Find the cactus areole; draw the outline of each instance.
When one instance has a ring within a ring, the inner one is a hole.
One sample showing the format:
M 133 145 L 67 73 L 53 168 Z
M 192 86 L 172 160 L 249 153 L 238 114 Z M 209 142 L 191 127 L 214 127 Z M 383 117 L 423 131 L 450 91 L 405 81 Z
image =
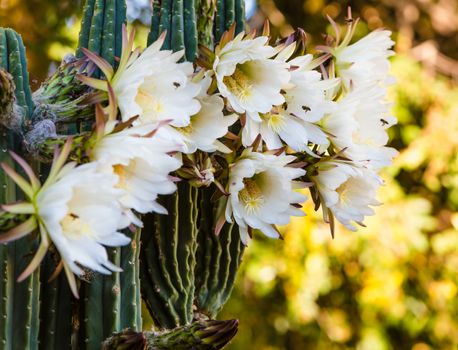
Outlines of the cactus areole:
M 292 216 L 304 216 L 301 204 L 307 199 L 302 190 L 308 186 L 316 209 L 321 208 L 333 234 L 335 219 L 351 229 L 373 213 L 375 191 L 381 183 L 377 173 L 397 152 L 386 146 L 386 129 L 396 121 L 387 114 L 385 92 L 392 42 L 388 31 L 377 31 L 350 45 L 357 21 L 349 20 L 344 38 L 336 27 L 336 37 L 317 49 L 318 55 L 305 54 L 306 38 L 302 29 L 274 43 L 270 38 L 268 22 L 259 35 L 254 31 L 246 33 L 244 0 L 156 0 L 152 2 L 153 19 L 145 50 L 133 48 L 135 33 L 126 31 L 126 0 L 87 0 L 84 6 L 78 47 L 33 94 L 30 89 L 24 45 L 20 35 L 11 29 L 0 28 L 0 244 L 0 348 L 11 350 L 46 349 L 206 349 L 223 349 L 237 333 L 238 320 L 215 320 L 230 296 L 246 245 L 256 230 L 272 238 L 282 238 L 276 225 L 286 225 Z M 142 304 L 153 321 L 153 330 L 142 327 Z M 370 47 L 371 55 L 360 49 Z

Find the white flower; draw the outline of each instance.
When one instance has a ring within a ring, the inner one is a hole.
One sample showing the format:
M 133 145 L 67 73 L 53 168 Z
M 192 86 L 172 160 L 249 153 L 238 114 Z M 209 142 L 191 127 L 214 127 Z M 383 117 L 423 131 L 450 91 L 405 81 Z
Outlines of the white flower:
M 73 164 L 69 163 L 64 167 L 54 183 L 44 187 L 37 195 L 36 202 L 40 219 L 45 229 L 58 250 L 66 266 L 77 275 L 82 275 L 83 271 L 79 265 L 84 266 L 101 273 L 108 274 L 112 271 L 120 271 L 120 269 L 109 261 L 104 246 L 117 246 L 129 244 L 130 239 L 118 231 L 126 227 L 129 222 L 123 214 L 119 201 L 122 191 L 114 187 L 117 181 L 116 176 L 98 172 L 96 164 L 86 164 L 75 168 Z
M 352 86 L 356 87 L 366 82 L 386 82 L 390 66 L 388 58 L 394 54 L 391 48 L 394 44 L 390 37 L 392 32 L 385 30 L 377 30 L 370 33 L 358 41 L 352 44 L 347 46 L 345 40 L 343 45 L 331 50 L 336 60 L 336 71 L 338 76 L 342 78 L 344 86 L 348 89 Z
M 295 157 L 283 155 L 278 156 L 259 153 L 246 149 L 239 160 L 230 167 L 228 190 L 229 194 L 225 214 L 227 222 L 232 222 L 232 216 L 238 224 L 242 240 L 246 244 L 249 238 L 248 228 L 258 229 L 268 236 L 277 238 L 279 235 L 273 224 L 284 225 L 290 221 L 290 216 L 301 216 L 305 214 L 292 204 L 303 203 L 307 197 L 295 191 L 301 184 L 293 180 L 305 174 L 304 170 L 286 166 L 296 159 Z
M 141 221 L 132 214 L 130 208 L 140 213 L 147 213 L 152 211 L 165 214 L 166 210 L 155 201 L 159 194 L 172 194 L 176 189 L 176 185 L 169 177 L 169 173 L 178 169 L 181 165 L 181 161 L 169 154 L 179 150 L 183 147 L 176 138 L 164 127 L 158 127 L 153 124 L 143 124 L 103 136 L 95 145 L 90 156 L 92 160 L 98 162 L 103 170 L 116 175 L 118 180 L 115 186 L 123 190 L 123 195 L 120 199 L 120 202 L 133 222 L 141 227 Z
M 284 142 L 295 151 L 309 151 L 308 143 L 321 144 L 327 144 L 327 136 L 317 124 L 327 112 L 331 111 L 332 103 L 326 97 L 326 91 L 338 85 L 339 79 L 331 79 L 323 80 L 319 72 L 312 70 L 313 55 L 304 55 L 296 58 L 289 62 L 292 69 L 290 82 L 284 90 L 285 104 L 273 108 L 269 113 L 259 113 L 260 120 L 253 118 L 247 118 L 246 124 L 242 134 L 242 141 L 245 146 L 251 145 L 259 133 L 269 149 L 281 148 Z
M 119 267 L 110 262 L 104 246 L 119 246 L 128 244 L 130 239 L 118 231 L 127 227 L 131 222 L 124 214 L 119 201 L 124 192 L 114 187 L 118 180 L 115 175 L 99 172 L 97 164 L 89 163 L 76 167 L 76 162 L 64 164 L 72 147 L 71 139 L 64 146 L 61 152 L 56 154 L 46 182 L 42 185 L 26 162 L 12 152 L 12 157 L 20 164 L 31 182 L 27 181 L 6 164 L 2 164 L 2 168 L 24 192 L 26 200 L 15 204 L 2 206 L 6 212 L 30 215 L 28 219 L 0 237 L 2 243 L 21 238 L 38 228 L 40 235 L 40 244 L 34 257 L 18 279 L 23 280 L 31 274 L 45 257 L 51 239 L 62 258 L 62 263 L 73 294 L 78 296 L 74 273 L 81 276 L 84 272 L 82 266 L 109 275 L 113 271 L 121 271 Z
M 268 113 L 273 106 L 280 105 L 284 102 L 284 98 L 280 91 L 288 81 L 290 76 L 287 63 L 271 58 L 278 53 L 278 50 L 268 45 L 268 38 L 263 36 L 253 39 L 243 39 L 245 33 L 241 33 L 222 48 L 217 48 L 215 60 L 213 66 L 219 91 L 227 99 L 234 110 L 239 113 Z
M 319 162 L 318 175 L 312 177 L 321 198 L 323 207 L 329 209 L 332 213 L 334 217 L 346 227 L 353 231 L 356 229 L 353 223 L 362 224 L 365 216 L 374 215 L 374 210 L 370 206 L 381 204 L 375 199 L 377 190 L 383 182 L 376 173 L 366 168 L 357 166 L 348 162 L 336 161 Z M 325 216 L 327 216 L 326 210 L 324 210 Z
M 186 146 L 184 153 L 193 153 L 198 149 L 207 152 L 213 152 L 217 150 L 225 152 L 229 152 L 226 146 L 217 140 L 227 134 L 229 128 L 239 117 L 235 114 L 225 116 L 223 112 L 224 108 L 224 101 L 219 95 L 208 95 L 207 91 L 211 83 L 211 77 L 207 76 L 199 82 L 201 87 L 200 94 L 198 97 L 201 107 L 200 111 L 191 117 L 190 124 L 183 128 L 176 129 L 181 135 Z
M 389 104 L 384 101 L 386 90 L 375 83 L 359 87 L 353 90 L 336 104 L 334 110 L 325 117 L 321 123 L 323 129 L 327 132 L 332 135 L 329 139 L 338 151 L 342 151 L 342 155 L 359 162 L 363 162 L 368 166 L 374 169 L 379 169 L 390 164 L 393 157 L 397 156 L 397 152 L 394 148 L 385 147 L 388 141 L 388 135 L 386 129 L 396 123 L 396 119 L 389 115 Z
M 190 77 L 193 73 L 193 64 L 188 62 L 176 63 L 183 57 L 184 51 L 173 52 L 160 49 L 166 37 L 162 36 L 150 46 L 136 59 L 129 59 L 125 67 L 120 67 L 114 76 L 111 82 L 124 122 L 134 116 L 139 115 L 139 121 L 143 123 L 171 120 L 170 124 L 177 127 L 182 127 L 188 125 L 190 116 L 196 114 L 200 108 L 200 103 L 194 98 L 198 95 L 200 87 L 190 81 Z

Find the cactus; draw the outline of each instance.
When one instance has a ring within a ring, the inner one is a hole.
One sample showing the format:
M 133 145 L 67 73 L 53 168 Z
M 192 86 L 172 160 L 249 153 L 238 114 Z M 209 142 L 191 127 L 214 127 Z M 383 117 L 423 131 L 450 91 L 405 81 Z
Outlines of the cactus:
M 213 230 L 215 225 L 213 204 L 211 200 L 212 191 L 204 190 L 200 194 L 199 202 L 200 208 L 200 223 L 198 238 L 197 262 L 196 269 L 196 303 L 198 311 L 206 315 L 211 318 L 215 317 L 227 301 L 231 293 L 244 249 L 244 245 L 241 243 L 238 228 L 233 224 L 226 223 L 218 236 L 214 235 Z
M 221 349 L 236 335 L 238 328 L 238 320 L 229 320 L 227 321 L 196 321 L 190 325 L 177 328 L 167 332 L 150 332 L 138 333 L 127 330 L 114 335 L 105 341 L 102 350 L 121 350 L 125 349 L 140 350 L 186 350 L 190 349 L 201 350 L 216 350 Z
M 215 215 L 210 197 L 214 189 L 201 189 L 182 181 L 174 195 L 161 197 L 159 201 L 169 210 L 169 216 L 151 214 L 144 217 L 145 229 L 130 233 L 133 242 L 128 246 L 109 250 L 110 260 L 122 268 L 123 272 L 105 276 L 87 271 L 79 283 L 80 300 L 73 297 L 64 275 L 59 273 L 62 266 L 57 253 L 52 247 L 38 270 L 22 283 L 16 283 L 16 278 L 28 264 L 37 244 L 35 237 L 28 237 L 0 247 L 0 349 L 99 349 L 104 341 L 104 349 L 222 349 L 237 332 L 238 322 L 206 320 L 215 317 L 229 297 L 244 250 L 235 225 L 225 225 L 219 237 L 214 235 Z M 115 67 L 121 52 L 122 26 L 126 17 L 125 0 L 87 0 L 84 7 L 82 24 L 76 58 L 66 58 L 57 71 L 32 95 L 29 87 L 24 46 L 20 36 L 12 30 L 0 28 L 0 111 L 1 117 L 0 161 L 11 164 L 7 149 L 23 155 L 28 153 L 41 160 L 49 160 L 53 145 L 61 145 L 68 134 L 76 134 L 74 146 L 83 141 L 94 115 L 87 98 L 93 92 L 76 79 L 76 72 L 101 77 L 101 71 L 93 71 L 83 61 L 83 47 L 97 54 Z M 184 59 L 193 62 L 197 57 L 198 43 L 211 47 L 235 21 L 238 32 L 243 28 L 243 0 L 163 0 L 153 2 L 153 17 L 148 43 L 155 41 L 163 31 L 167 31 L 163 49 L 185 50 Z M 0 176 L 0 203 L 16 202 L 21 197 L 13 182 L 1 171 Z M 158 332 L 142 332 L 141 299 L 150 311 Z M 0 220 L 4 229 L 15 226 L 24 218 L 20 215 L 13 216 L 1 211 Z M 39 167 L 42 177 L 47 174 L 48 166 L 40 163 Z
M 38 342 L 37 325 L 39 306 L 38 299 L 40 290 L 39 271 L 35 272 L 30 278 L 22 283 L 16 283 L 16 279 L 29 262 L 29 254 L 34 251 L 34 242 L 27 237 L 6 246 L 0 246 L 0 263 L 2 275 L 0 282 L 0 347 L 7 349 L 38 349 Z M 23 126 L 29 122 L 33 106 L 29 84 L 25 51 L 20 35 L 10 29 L 0 28 L 0 67 L 11 74 L 14 87 L 15 102 L 16 106 L 19 130 L 12 130 L 2 126 L 1 130 L 0 161 L 12 164 L 6 149 L 21 152 L 20 134 Z M 0 177 L 0 193 L 2 203 L 15 201 L 21 198 L 14 184 L 2 171 Z
M 80 326 L 79 347 L 89 349 L 99 349 L 101 343 L 112 333 L 127 327 L 137 330 L 141 330 L 140 303 L 140 288 L 138 266 L 139 230 L 133 235 L 132 245 L 126 247 L 109 249 L 110 260 L 123 268 L 123 272 L 105 276 L 98 274 L 89 274 L 87 283 L 81 283 L 81 302 L 79 306 L 79 320 Z M 76 57 L 81 56 L 81 48 L 85 47 L 91 51 L 98 54 L 113 65 L 115 61 L 115 57 L 119 57 L 121 52 L 122 33 L 121 29 L 126 17 L 126 6 L 124 0 L 88 0 L 84 6 L 83 21 L 79 39 L 79 46 Z

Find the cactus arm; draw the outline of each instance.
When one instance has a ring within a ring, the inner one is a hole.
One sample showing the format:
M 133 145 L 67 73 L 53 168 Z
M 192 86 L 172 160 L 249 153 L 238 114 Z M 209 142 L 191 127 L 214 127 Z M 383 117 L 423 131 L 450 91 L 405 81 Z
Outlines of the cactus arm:
M 170 276 L 163 263 L 164 257 L 160 248 L 161 223 L 157 215 L 153 214 L 147 214 L 144 220 L 145 225 L 142 234 L 141 256 L 140 256 L 142 296 L 149 311 L 157 327 L 162 328 L 175 328 L 178 317 L 173 304 L 169 303 L 172 295 L 177 295 L 177 292 L 171 281 Z
M 61 275 L 50 281 L 49 280 L 56 268 L 56 264 L 52 256 L 48 254 L 42 266 L 41 282 L 41 294 L 40 335 L 40 349 L 46 350 L 63 349 L 71 349 L 72 320 L 72 297 L 65 276 Z
M 210 302 L 217 304 L 224 305 L 225 300 L 222 300 L 222 295 L 226 289 L 229 282 L 230 270 L 230 266 L 232 261 L 232 257 L 230 253 L 230 246 L 232 238 L 232 232 L 234 225 L 226 223 L 220 233 L 220 236 L 216 238 L 219 239 L 221 248 L 221 254 L 218 260 L 221 262 L 217 272 L 215 272 L 216 279 L 216 283 L 213 281 L 213 287 L 220 293 L 214 293 L 211 295 Z
M 40 331 L 42 336 L 40 345 L 43 349 L 50 350 L 56 348 L 57 326 L 57 310 L 59 293 L 58 288 L 58 278 L 51 282 L 46 283 L 47 276 L 51 276 L 53 263 L 51 257 L 46 257 L 42 266 L 42 276 L 45 280 L 45 282 L 42 286 L 42 293 L 47 296 L 42 300 L 41 325 L 42 329 Z M 58 324 L 63 324 L 61 319 Z M 61 331 L 64 330 L 62 326 Z
M 82 339 L 79 340 L 83 342 L 82 348 L 91 350 L 99 349 L 98 348 L 103 340 L 104 320 L 104 313 L 103 276 L 99 274 L 91 276 L 89 282 L 84 282 L 83 303 L 84 307 L 82 323 L 83 333 Z
M 236 279 L 236 276 L 240 266 L 245 248 L 245 245 L 241 242 L 240 235 L 238 231 L 238 227 L 234 225 L 232 229 L 228 234 L 232 236 L 232 239 L 230 245 L 230 254 L 231 258 L 230 263 L 229 273 L 227 277 L 227 281 L 222 295 L 221 302 L 221 307 L 226 303 L 230 296 Z
M 162 0 L 161 3 L 160 14 L 159 31 L 159 35 L 165 31 L 167 32 L 165 40 L 162 49 L 167 50 L 171 50 L 171 35 L 172 29 L 171 25 L 172 23 L 171 17 L 172 13 L 172 6 L 173 4 L 172 0 Z
M 87 49 L 95 53 L 100 54 L 102 53 L 101 49 L 103 40 L 104 13 L 105 1 L 103 0 L 95 0 L 94 10 L 92 15 L 89 36 L 89 40 Z M 102 57 L 106 59 L 108 57 Z
M 236 225 L 225 224 L 219 236 L 215 236 L 213 231 L 214 221 L 213 209 L 214 205 L 210 199 L 212 191 L 206 188 L 201 195 L 200 202 L 200 206 L 201 218 L 198 237 L 199 245 L 197 252 L 196 281 L 196 300 L 198 313 L 202 313 L 212 318 L 216 316 L 228 299 L 231 293 L 240 262 L 244 247 L 240 240 L 240 236 Z
M 116 9 L 117 1 L 106 1 L 103 14 L 104 18 L 102 33 L 102 37 L 100 54 L 112 65 L 114 64 L 115 60 L 114 60 L 116 44 L 116 32 L 115 34 L 116 26 L 117 14 Z
M 8 68 L 9 72 L 13 77 L 16 88 L 15 92 L 16 98 L 16 103 L 25 110 L 25 118 L 30 119 L 33 107 L 29 82 L 25 53 L 25 49 L 20 35 L 10 29 L 6 29 L 5 31 L 9 55 L 8 60 Z
M 184 0 L 184 36 L 186 52 L 186 60 L 191 62 L 195 61 L 197 53 L 197 26 L 195 6 L 196 6 L 196 0 Z
M 140 237 L 141 231 L 137 230 L 135 233 L 130 246 L 121 247 L 121 267 L 124 271 L 120 274 L 121 294 L 121 312 L 120 329 L 128 328 L 136 330 L 141 330 L 141 306 L 139 270 L 139 265 Z
M 226 0 L 217 0 L 216 5 L 215 21 L 214 28 L 214 35 L 215 43 L 219 42 L 223 33 L 224 33 L 225 29 L 225 16 Z
M 225 5 L 225 29 L 226 29 L 230 28 L 233 24 L 235 20 L 235 0 L 225 0 L 226 4 Z
M 76 57 L 80 58 L 84 56 L 80 48 L 89 48 L 89 38 L 91 29 L 92 15 L 94 13 L 95 1 L 97 0 L 86 0 L 83 10 L 83 15 L 82 19 L 81 28 L 79 35 L 78 49 L 76 53 Z
M 16 279 L 26 267 L 30 259 L 29 253 L 33 253 L 36 242 L 27 237 L 6 246 L 1 245 L 3 265 L 2 269 L 6 272 L 3 276 L 2 296 L 1 335 L 1 341 L 6 343 L 7 348 L 30 349 L 37 349 L 37 342 L 35 330 L 32 330 L 32 316 L 38 314 L 38 305 L 33 305 L 33 301 L 37 299 L 39 291 L 38 270 L 29 278 L 22 283 L 16 283 Z M 31 113 L 30 106 L 33 106 L 30 98 L 31 94 L 25 64 L 26 64 L 25 51 L 20 35 L 10 29 L 0 28 L 0 46 L 1 68 L 6 69 L 14 78 L 16 102 L 24 111 L 24 115 L 27 119 Z M 20 138 L 12 132 L 3 128 L 0 140 L 0 160 L 11 164 L 9 157 L 6 153 L 6 149 L 21 152 Z M 6 178 L 6 175 L 2 172 L 1 196 L 2 203 L 14 202 L 20 199 L 20 193 L 12 181 Z
M 235 14 L 236 30 L 236 34 L 238 34 L 243 31 L 244 31 L 245 27 L 245 0 L 235 0 Z
M 116 0 L 116 6 L 115 13 L 116 17 L 115 28 L 115 49 L 114 54 L 116 57 L 120 57 L 122 50 L 122 27 L 126 22 L 126 0 Z
M 0 265 L 1 269 L 0 292 L 0 316 L 7 315 L 9 302 L 8 293 L 8 264 L 7 251 L 5 245 L 0 248 Z M 7 349 L 8 332 L 7 329 L 7 317 L 0 317 L 0 347 L 6 349 Z
M 8 65 L 8 48 L 7 43 L 6 30 L 2 28 L 0 28 L 0 67 L 1 67 L 7 71 L 8 71 L 9 66 Z
M 184 49 L 184 27 L 183 0 L 172 0 L 172 4 L 171 31 L 171 49 L 176 52 Z
M 120 327 L 121 321 L 121 295 L 120 272 L 114 272 L 108 276 L 103 276 L 103 336 L 100 342 L 102 341 L 111 334 L 122 328 Z M 121 264 L 121 248 L 111 248 L 108 253 L 110 259 L 115 265 L 120 266 Z
M 208 285 L 208 281 L 210 277 L 210 269 L 206 267 L 211 266 L 213 246 L 212 233 L 212 210 L 205 206 L 205 203 L 209 203 L 211 199 L 211 192 L 207 189 L 203 189 L 199 197 L 200 208 L 200 218 L 198 238 L 197 261 L 195 276 L 196 276 L 196 301 L 198 305 L 204 305 L 209 293 Z
M 182 324 L 189 324 L 192 320 L 193 312 L 192 308 L 193 304 L 195 288 L 194 279 L 194 272 L 196 261 L 195 257 L 197 233 L 196 227 L 197 215 L 196 207 L 197 197 L 197 189 L 187 184 L 178 184 L 178 192 L 179 204 L 178 209 L 180 214 L 179 225 L 177 228 L 178 234 L 177 245 L 178 249 L 177 254 L 178 258 L 177 263 L 179 269 L 179 273 L 182 278 L 183 288 L 183 293 L 180 297 L 177 302 L 181 311 Z
M 152 17 L 150 31 L 148 38 L 147 44 L 149 45 L 151 44 L 158 39 L 160 33 L 159 32 L 160 20 L 161 12 L 160 14 L 161 7 L 160 2 L 159 4 L 158 0 L 153 0 L 152 11 Z

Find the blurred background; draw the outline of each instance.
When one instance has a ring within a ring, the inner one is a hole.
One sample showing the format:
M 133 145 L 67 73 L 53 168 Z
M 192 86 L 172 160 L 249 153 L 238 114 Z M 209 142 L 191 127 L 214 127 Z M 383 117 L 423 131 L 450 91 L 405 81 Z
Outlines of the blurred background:
M 308 217 L 294 220 L 284 229 L 285 241 L 273 241 L 258 235 L 247 250 L 233 295 L 220 318 L 240 318 L 240 332 L 228 350 L 254 349 L 259 350 L 353 349 L 362 350 L 458 350 L 458 21 L 458 0 L 390 0 L 372 1 L 280 0 L 247 0 L 247 10 L 252 28 L 261 25 L 266 17 L 271 21 L 275 35 L 287 35 L 296 27 L 303 27 L 311 35 L 310 48 L 322 39 L 321 34 L 330 30 L 326 14 L 343 24 L 347 6 L 351 5 L 355 17 L 363 19 L 356 34 L 360 37 L 379 27 L 391 28 L 395 39 L 397 56 L 393 60 L 392 72 L 398 83 L 390 90 L 394 114 L 400 123 L 391 130 L 392 146 L 400 150 L 400 155 L 383 175 L 386 182 L 378 197 L 385 204 L 377 209 L 377 215 L 367 220 L 367 227 L 353 234 L 339 227 L 333 241 L 320 213 L 315 213 L 311 207 L 306 207 Z M 81 1 L 69 0 L 0 0 L 0 25 L 13 28 L 22 34 L 27 47 L 33 85 L 35 89 L 66 53 L 72 52 L 77 42 Z M 129 18 L 145 37 L 150 16 L 148 0 L 131 0 L 129 4 Z

